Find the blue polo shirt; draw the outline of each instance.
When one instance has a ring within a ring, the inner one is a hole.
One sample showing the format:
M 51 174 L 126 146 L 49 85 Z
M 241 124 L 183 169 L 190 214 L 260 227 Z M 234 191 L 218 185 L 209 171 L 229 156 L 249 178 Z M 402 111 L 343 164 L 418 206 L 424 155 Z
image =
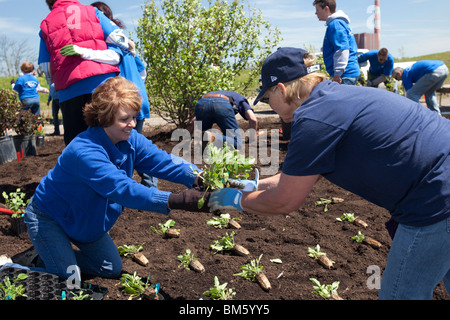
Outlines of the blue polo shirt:
M 389 52 L 387 61 L 381 64 L 378 59 L 379 50 L 372 50 L 363 54 L 358 57 L 358 62 L 360 63 L 364 62 L 368 60 L 370 62 L 370 66 L 369 71 L 372 76 L 376 78 L 383 75 L 390 77 L 394 68 L 394 58 Z
M 294 176 L 321 175 L 333 183 L 344 188 L 389 211 L 394 219 L 399 223 L 418 227 L 432 224 L 450 216 L 450 122 L 444 118 L 415 102 L 397 94 L 374 88 L 343 86 L 328 80 L 316 86 L 311 95 L 295 112 L 293 118 L 291 139 L 282 170 L 283 173 Z

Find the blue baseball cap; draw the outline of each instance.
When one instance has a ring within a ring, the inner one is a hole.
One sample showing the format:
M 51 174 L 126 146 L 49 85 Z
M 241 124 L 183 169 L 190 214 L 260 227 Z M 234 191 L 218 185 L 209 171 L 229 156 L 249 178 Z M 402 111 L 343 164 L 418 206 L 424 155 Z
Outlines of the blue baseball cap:
M 304 63 L 304 55 L 308 53 L 306 50 L 292 47 L 281 47 L 267 58 L 262 65 L 261 74 L 261 79 L 262 85 L 258 95 L 254 102 L 255 106 L 263 96 L 267 90 L 267 89 L 280 83 L 285 83 L 299 78 L 316 71 L 320 70 L 320 65 L 315 65 L 307 68 Z

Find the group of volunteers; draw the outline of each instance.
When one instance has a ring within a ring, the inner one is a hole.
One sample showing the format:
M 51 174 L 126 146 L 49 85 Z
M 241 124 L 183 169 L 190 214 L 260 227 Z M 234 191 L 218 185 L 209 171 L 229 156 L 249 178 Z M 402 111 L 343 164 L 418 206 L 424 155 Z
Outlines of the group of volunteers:
M 315 0 L 317 17 L 327 25 L 323 48 L 324 61 L 331 80 L 319 71 L 315 56 L 300 48 L 281 47 L 266 58 L 261 69 L 261 88 L 254 103 L 265 102 L 287 123 L 291 123 L 291 137 L 281 173 L 261 179 L 236 181 L 236 185 L 245 185 L 246 189 L 224 188 L 206 194 L 205 207 L 198 209 L 197 202 L 205 194 L 194 187 L 202 185 L 202 172 L 197 166 L 162 150 L 134 129 L 141 119 L 148 117 L 148 100 L 143 82 L 145 70 L 134 49 L 134 45 L 124 34 L 121 26 L 104 5 L 81 5 L 78 0 L 46 0 L 51 12 L 41 23 L 40 65 L 57 91 L 64 119 L 64 135 L 66 146 L 53 169 L 41 180 L 26 210 L 25 219 L 31 240 L 40 257 L 35 269 L 69 277 L 68 267 L 76 264 L 78 280 L 83 273 L 105 277 L 119 277 L 123 264 L 109 232 L 125 207 L 169 215 L 171 210 L 201 211 L 238 210 L 261 216 L 285 215 L 300 208 L 316 183 L 323 178 L 389 211 L 392 219 L 385 223 L 393 239 L 379 291 L 379 299 L 431 299 L 434 288 L 442 279 L 450 292 L 450 122 L 438 113 L 422 106 L 416 97 L 423 90 L 430 105 L 436 101 L 431 92 L 438 85 L 431 82 L 445 74 L 445 67 L 437 62 L 423 62 L 402 70 L 393 70 L 392 56 L 384 49 L 356 57 L 357 46 L 347 16 L 336 8 L 336 0 Z M 233 116 L 239 112 L 254 130 L 258 125 L 253 109 L 245 98 L 233 92 L 212 90 L 199 99 L 194 115 L 207 131 L 216 122 L 222 130 L 239 128 Z M 133 170 L 157 179 L 163 179 L 187 186 L 184 191 L 177 193 L 158 190 L 154 185 L 149 186 L 133 181 Z M 403 80 L 409 98 L 375 87 L 389 78 L 393 71 L 395 78 Z M 371 61 L 369 87 L 356 86 L 360 73 L 359 62 Z M 67 23 L 69 6 L 80 12 L 80 28 L 71 28 Z M 240 136 L 218 137 L 239 147 Z

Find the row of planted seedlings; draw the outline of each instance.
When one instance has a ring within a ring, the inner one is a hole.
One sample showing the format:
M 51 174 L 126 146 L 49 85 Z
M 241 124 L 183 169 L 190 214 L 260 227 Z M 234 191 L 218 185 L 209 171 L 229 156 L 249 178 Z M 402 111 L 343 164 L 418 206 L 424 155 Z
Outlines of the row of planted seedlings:
M 336 281 L 331 284 L 321 284 L 316 278 L 310 278 L 313 284 L 314 289 L 313 293 L 318 295 L 326 299 L 338 300 L 342 300 L 337 291 L 340 283 L 340 281 Z M 329 270 L 334 268 L 335 261 L 334 261 L 327 257 L 327 253 L 321 251 L 320 245 L 318 243 L 315 248 L 308 247 L 308 255 L 325 268 Z M 366 229 L 368 228 L 368 224 L 353 213 L 344 213 L 335 220 L 346 223 L 351 223 L 359 227 Z M 359 231 L 355 235 L 350 238 L 358 243 L 366 244 L 376 249 L 378 249 L 383 245 L 372 237 L 366 236 L 363 232 Z M 328 212 L 328 205 L 344 202 L 344 199 L 337 197 L 332 197 L 328 198 L 320 198 L 320 200 L 316 201 L 315 206 L 324 206 L 323 212 Z
M 225 143 L 222 149 L 210 144 L 207 147 L 208 158 L 205 162 L 202 177 L 202 191 L 206 192 L 225 187 L 230 187 L 233 179 L 248 179 L 250 173 L 253 169 L 254 159 L 241 154 L 236 149 L 228 147 Z M 131 294 L 130 298 L 158 299 L 158 285 L 151 285 L 148 278 L 144 281 L 134 273 L 134 275 L 124 275 L 121 280 L 122 287 L 126 292 Z M 241 266 L 241 272 L 234 275 L 259 283 L 264 290 L 269 291 L 271 287 L 270 282 L 262 271 L 263 267 L 260 263 L 262 253 L 258 258 L 252 260 L 248 263 Z M 250 254 L 248 250 L 234 241 L 235 230 L 214 241 L 210 248 L 214 253 L 230 251 L 238 255 L 248 257 Z M 227 283 L 220 284 L 216 275 L 213 287 L 203 293 L 213 300 L 222 300 L 231 299 L 235 293 L 233 289 L 227 289 Z M 242 229 L 237 218 L 231 218 L 228 213 L 224 213 L 207 221 L 206 224 L 220 229 L 227 228 Z M 199 272 L 204 272 L 205 268 L 197 258 L 193 255 L 188 247 L 185 252 L 177 257 L 181 266 Z M 118 248 L 121 255 L 128 256 L 145 267 L 149 261 L 139 252 L 143 249 L 142 245 L 126 245 Z M 180 230 L 174 228 L 175 221 L 170 219 L 163 223 L 159 223 L 159 229 L 151 226 L 152 230 L 167 238 L 180 237 Z M 199 209 L 205 205 L 203 197 L 198 204 Z
M 161 297 L 158 294 L 159 284 L 154 285 L 150 284 L 150 276 L 145 280 L 138 276 L 135 271 L 134 275 L 124 274 L 120 280 L 123 290 L 130 295 L 130 299 L 142 299 L 157 300 Z M 251 260 L 250 262 L 241 266 L 241 272 L 233 275 L 240 276 L 251 281 L 258 282 L 264 290 L 268 291 L 272 288 L 267 276 L 262 272 L 263 266 L 259 264 L 262 257 L 262 253 L 259 258 Z M 226 232 L 224 236 L 216 240 L 210 245 L 210 249 L 216 254 L 220 252 L 231 252 L 240 256 L 248 257 L 250 253 L 246 248 L 234 242 L 235 230 L 230 233 Z M 142 253 L 143 245 L 124 245 L 118 247 L 120 255 L 131 258 L 140 265 L 144 266 L 148 266 L 148 260 Z M 227 283 L 220 284 L 216 275 L 214 281 L 214 286 L 202 294 L 210 297 L 213 300 L 226 300 L 231 298 L 235 293 L 233 289 L 226 289 Z M 194 256 L 188 247 L 184 253 L 176 257 L 179 262 L 181 267 L 201 273 L 205 271 L 203 264 Z M 242 229 L 237 218 L 231 218 L 229 213 L 225 213 L 206 221 L 206 224 L 220 229 L 227 228 Z M 151 230 L 167 238 L 178 238 L 180 235 L 180 229 L 174 229 L 175 221 L 170 219 L 163 223 L 159 223 L 159 229 L 152 226 Z

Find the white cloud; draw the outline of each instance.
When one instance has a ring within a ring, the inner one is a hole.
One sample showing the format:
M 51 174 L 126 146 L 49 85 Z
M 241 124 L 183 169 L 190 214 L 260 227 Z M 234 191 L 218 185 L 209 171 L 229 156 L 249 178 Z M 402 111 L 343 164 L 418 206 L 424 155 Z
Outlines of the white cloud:
M 0 31 L 3 31 L 7 33 L 11 31 L 15 34 L 19 33 L 20 34 L 37 35 L 39 31 L 39 26 L 30 26 L 24 25 L 20 18 L 8 18 L 0 17 Z

